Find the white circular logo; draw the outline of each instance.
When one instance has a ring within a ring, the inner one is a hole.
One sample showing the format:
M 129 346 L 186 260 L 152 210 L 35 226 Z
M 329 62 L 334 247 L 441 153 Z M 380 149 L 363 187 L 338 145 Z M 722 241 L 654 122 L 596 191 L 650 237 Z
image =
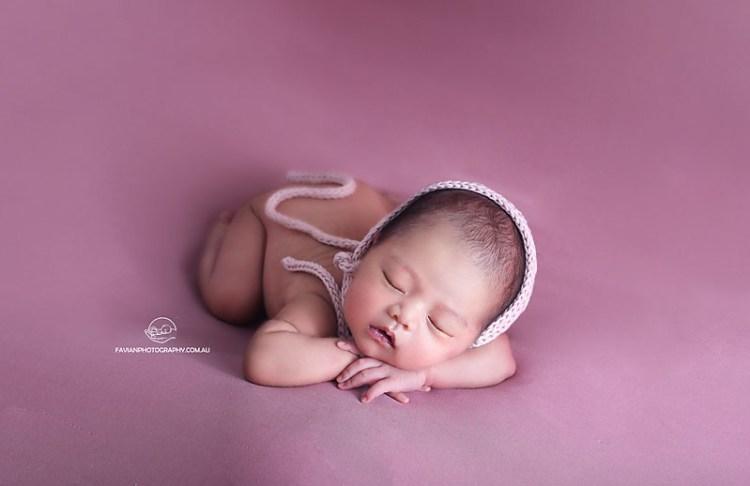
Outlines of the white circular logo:
M 172 320 L 166 317 L 158 317 L 151 321 L 147 328 L 144 331 L 145 335 L 152 341 L 161 344 L 163 344 L 173 339 L 176 339 L 177 326 Z

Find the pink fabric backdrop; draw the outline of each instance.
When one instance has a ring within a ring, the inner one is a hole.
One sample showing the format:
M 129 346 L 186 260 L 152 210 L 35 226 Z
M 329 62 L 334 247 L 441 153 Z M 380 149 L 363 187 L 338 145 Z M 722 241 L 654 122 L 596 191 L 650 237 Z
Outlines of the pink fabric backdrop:
M 460 2 L 16 1 L 0 2 L 0 270 L 0 482 L 4 484 L 554 484 L 746 484 L 750 483 L 749 229 L 750 9 L 745 1 Z M 210 222 L 220 211 L 281 183 L 286 169 L 345 171 L 390 191 L 406 194 L 443 177 L 476 180 L 498 189 L 525 213 L 537 242 L 539 269 L 534 297 L 510 335 L 520 369 L 515 377 L 494 388 L 414 393 L 405 407 L 386 397 L 362 406 L 355 391 L 339 391 L 330 383 L 290 389 L 260 387 L 242 380 L 242 352 L 253 330 L 230 327 L 206 314 L 193 284 L 195 260 Z M 179 328 L 175 346 L 210 346 L 210 354 L 121 354 L 116 346 L 149 346 L 142 330 L 157 316 L 170 316 Z

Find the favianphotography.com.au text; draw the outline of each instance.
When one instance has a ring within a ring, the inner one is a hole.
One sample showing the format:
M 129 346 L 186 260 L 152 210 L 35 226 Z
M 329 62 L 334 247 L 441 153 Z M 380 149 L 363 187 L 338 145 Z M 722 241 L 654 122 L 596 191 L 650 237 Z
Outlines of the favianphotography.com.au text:
M 137 346 L 115 346 L 114 351 L 117 353 L 210 353 L 210 346 L 198 347 L 189 346 L 185 347 L 157 347 L 149 346 L 145 347 Z

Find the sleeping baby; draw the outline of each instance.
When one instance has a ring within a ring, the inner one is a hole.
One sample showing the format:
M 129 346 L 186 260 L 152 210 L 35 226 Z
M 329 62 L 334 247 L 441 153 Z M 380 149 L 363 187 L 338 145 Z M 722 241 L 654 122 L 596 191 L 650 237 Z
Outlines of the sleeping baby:
M 532 235 L 522 214 L 508 200 L 482 184 L 459 181 L 443 181 L 429 185 L 399 204 L 394 198 L 344 174 L 288 172 L 287 177 L 293 184 L 256 196 L 235 211 L 223 211 L 209 232 L 198 269 L 198 287 L 207 309 L 220 320 L 239 325 L 260 323 L 248 343 L 244 359 L 244 377 L 255 384 L 271 386 L 299 386 L 335 380 L 340 390 L 368 386 L 360 399 L 364 403 L 384 394 L 404 404 L 410 400 L 405 392 L 447 388 L 472 388 L 496 385 L 514 374 L 516 366 L 506 331 L 525 309 L 532 293 L 536 271 L 536 253 Z

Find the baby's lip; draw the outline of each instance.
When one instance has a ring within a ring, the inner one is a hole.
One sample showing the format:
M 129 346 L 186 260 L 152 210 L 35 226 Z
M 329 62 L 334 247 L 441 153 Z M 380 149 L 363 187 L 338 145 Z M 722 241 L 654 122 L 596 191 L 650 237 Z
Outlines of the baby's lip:
M 397 346 L 396 338 L 395 334 L 386 327 L 377 325 L 372 323 L 371 327 L 373 327 L 382 331 L 387 335 L 388 335 L 391 341 L 394 350 Z

